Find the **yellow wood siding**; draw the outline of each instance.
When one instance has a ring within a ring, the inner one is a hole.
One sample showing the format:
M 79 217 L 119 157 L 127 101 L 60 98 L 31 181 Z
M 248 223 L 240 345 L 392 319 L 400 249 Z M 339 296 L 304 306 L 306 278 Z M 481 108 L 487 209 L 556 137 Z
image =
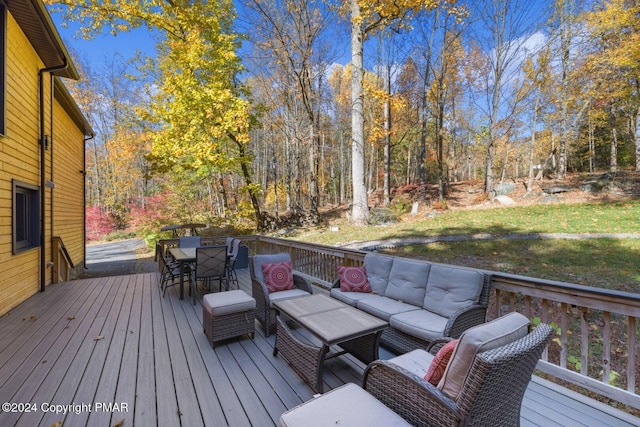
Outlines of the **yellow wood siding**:
M 0 265 L 4 266 L 0 279 L 0 315 L 4 314 L 17 305 L 40 290 L 40 248 L 28 250 L 14 255 L 12 251 L 12 179 L 40 187 L 40 145 L 39 80 L 38 71 L 45 66 L 24 33 L 9 12 L 7 26 L 6 91 L 6 136 L 0 136 Z M 51 194 L 54 190 L 53 232 L 62 237 L 74 263 L 81 264 L 84 256 L 83 225 L 83 178 L 80 172 L 83 168 L 83 133 L 59 104 L 54 104 L 54 129 L 51 128 L 51 80 L 49 74 L 44 74 L 44 100 L 45 134 L 51 135 L 52 131 L 55 139 L 53 177 L 51 173 L 52 149 L 45 152 L 46 173 L 44 179 L 54 181 L 57 189 L 39 188 L 45 195 L 45 263 L 54 259 L 51 250 Z M 45 266 L 46 285 L 51 283 L 52 269 Z
M 71 257 L 74 264 L 79 265 L 84 259 L 84 199 L 83 195 L 84 183 L 84 135 L 56 101 L 54 108 L 54 119 L 55 117 L 53 144 L 54 168 L 52 180 L 56 186 L 53 191 L 54 203 L 54 226 L 53 235 L 60 236 Z
M 31 250 L 16 255 L 12 255 L 12 178 L 31 184 L 38 185 L 39 178 L 38 115 L 38 86 L 37 73 L 42 64 L 26 37 L 10 14 L 8 14 L 6 76 L 7 74 L 6 103 L 6 115 L 7 119 L 6 136 L 2 138 L 0 177 L 0 199 L 6 208 L 1 210 L 2 219 L 0 223 L 0 264 L 5 267 L 0 279 L 0 314 L 4 313 L 38 291 L 39 287 L 39 249 Z

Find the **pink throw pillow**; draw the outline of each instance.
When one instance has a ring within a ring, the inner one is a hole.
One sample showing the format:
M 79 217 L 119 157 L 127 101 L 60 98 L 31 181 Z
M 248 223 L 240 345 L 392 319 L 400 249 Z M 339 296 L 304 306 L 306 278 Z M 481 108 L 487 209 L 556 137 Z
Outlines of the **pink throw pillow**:
M 443 376 L 443 375 L 458 341 L 457 339 L 449 342 L 442 347 L 437 353 L 431 363 L 424 377 L 424 379 L 432 384 L 432 385 L 437 386 Z
M 339 266 L 338 271 L 340 282 L 340 290 L 344 292 L 373 292 L 367 277 L 365 267 L 353 267 Z
M 291 263 L 287 261 L 285 262 L 280 262 L 267 264 L 263 264 L 262 268 L 265 280 L 265 284 L 269 293 L 293 289 L 295 288 L 293 278 Z

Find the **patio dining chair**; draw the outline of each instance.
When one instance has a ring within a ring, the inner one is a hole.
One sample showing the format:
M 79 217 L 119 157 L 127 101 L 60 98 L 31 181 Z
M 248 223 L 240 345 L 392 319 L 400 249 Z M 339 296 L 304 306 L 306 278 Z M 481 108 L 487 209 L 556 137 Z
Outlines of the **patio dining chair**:
M 179 247 L 182 248 L 196 248 L 201 246 L 201 237 L 199 236 L 181 236 L 183 237 L 179 237 Z
M 231 286 L 235 283 L 239 290 L 239 284 L 237 276 L 237 272 L 235 271 L 235 267 L 236 261 L 238 257 L 240 244 L 242 242 L 238 239 L 232 239 L 231 250 L 228 254 L 228 259 L 227 266 L 228 272 L 228 276 Z
M 162 252 L 158 254 L 159 261 L 161 264 L 161 271 L 160 290 L 165 296 L 167 288 L 179 284 L 174 280 L 180 278 L 181 273 L 180 264 L 171 259 L 168 253 L 162 253 Z M 184 274 L 189 274 L 188 269 Z
M 196 249 L 196 259 L 195 266 L 192 272 L 190 283 L 190 289 L 193 295 L 195 305 L 196 285 L 197 281 L 203 281 L 209 291 L 212 280 L 218 280 L 221 292 L 223 280 L 225 284 L 225 291 L 229 289 L 227 261 L 228 260 L 226 246 L 221 245 L 219 246 L 214 246 L 200 247 Z

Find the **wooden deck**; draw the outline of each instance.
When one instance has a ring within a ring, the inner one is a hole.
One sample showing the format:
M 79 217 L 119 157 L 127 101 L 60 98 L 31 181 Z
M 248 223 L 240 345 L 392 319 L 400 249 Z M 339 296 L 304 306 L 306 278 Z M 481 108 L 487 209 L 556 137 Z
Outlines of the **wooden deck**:
M 277 425 L 282 412 L 311 398 L 314 393 L 281 357 L 272 357 L 274 337 L 265 338 L 258 327 L 254 340 L 244 337 L 223 342 L 213 350 L 202 330 L 202 306 L 191 304 L 191 299 L 179 300 L 175 286 L 164 299 L 159 292 L 156 273 L 77 280 L 52 285 L 43 293 L 36 295 L 0 319 L 0 402 L 11 402 L 16 412 L 0 412 L 0 426 L 115 426 L 260 426 Z M 522 411 L 522 426 L 639 426 L 640 420 L 536 378 L 528 389 Z M 325 374 L 325 391 L 349 382 L 360 383 L 363 365 L 347 356 L 329 360 Z M 240 273 L 241 289 L 250 293 L 248 271 Z

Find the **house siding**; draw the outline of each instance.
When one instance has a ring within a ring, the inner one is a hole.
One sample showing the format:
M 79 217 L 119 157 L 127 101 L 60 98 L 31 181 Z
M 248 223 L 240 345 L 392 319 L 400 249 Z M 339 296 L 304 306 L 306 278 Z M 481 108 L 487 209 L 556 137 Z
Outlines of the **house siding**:
M 9 12 L 7 19 L 6 100 L 6 137 L 1 137 L 0 154 L 0 197 L 3 207 L 1 212 L 0 231 L 2 238 L 0 242 L 0 264 L 5 267 L 0 279 L 0 314 L 3 314 L 39 290 L 39 249 L 28 250 L 14 255 L 12 251 L 12 178 L 34 185 L 39 185 L 38 106 L 38 89 L 37 72 L 43 65 L 23 32 Z
M 6 136 L 0 136 L 0 264 L 4 268 L 0 279 L 0 316 L 41 290 L 40 265 L 41 247 L 14 254 L 12 248 L 12 179 L 40 187 L 40 151 L 39 70 L 46 66 L 30 42 L 28 37 L 9 12 L 7 16 L 6 97 Z M 74 263 L 82 270 L 84 255 L 84 179 L 81 172 L 84 168 L 84 132 L 74 121 L 61 104 L 51 98 L 52 78 L 44 73 L 44 124 L 45 134 L 55 137 L 45 155 L 45 179 L 55 183 L 55 190 L 45 186 L 39 190 L 45 194 L 45 285 L 52 283 L 52 269 L 49 262 L 53 260 L 51 240 L 53 234 L 61 237 Z
M 77 127 L 57 101 L 54 105 L 54 115 L 55 119 L 53 143 L 54 163 L 53 180 L 56 189 L 52 190 L 54 199 L 53 208 L 54 228 L 52 236 L 60 236 L 75 265 L 82 265 L 85 247 L 84 236 L 84 167 L 84 140 L 85 136 Z

